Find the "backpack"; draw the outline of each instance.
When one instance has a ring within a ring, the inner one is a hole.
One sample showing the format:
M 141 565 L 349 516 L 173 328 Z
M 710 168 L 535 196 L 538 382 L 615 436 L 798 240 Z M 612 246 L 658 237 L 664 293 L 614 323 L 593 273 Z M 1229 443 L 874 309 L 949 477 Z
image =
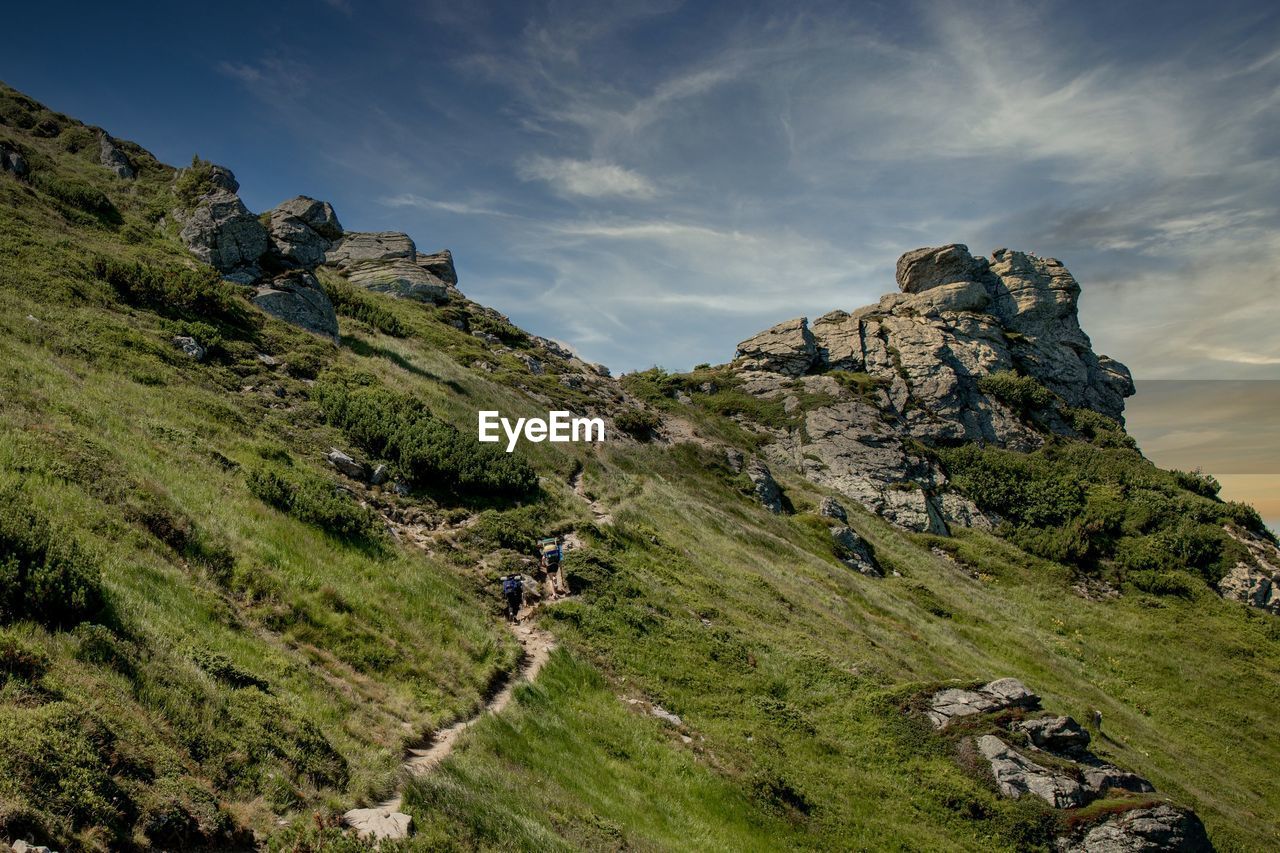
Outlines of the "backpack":
M 508 596 L 512 596 L 521 590 L 522 583 L 518 576 L 508 576 L 503 578 L 503 593 Z

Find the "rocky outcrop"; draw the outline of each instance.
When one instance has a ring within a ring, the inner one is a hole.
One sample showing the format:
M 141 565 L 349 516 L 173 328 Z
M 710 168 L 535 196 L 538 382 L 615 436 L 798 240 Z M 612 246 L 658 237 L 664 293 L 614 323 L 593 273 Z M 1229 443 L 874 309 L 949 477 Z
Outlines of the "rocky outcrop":
M 745 471 L 752 483 L 754 496 L 759 503 L 771 512 L 776 513 L 782 513 L 784 509 L 783 495 L 781 489 L 772 475 L 769 467 L 759 460 L 753 460 L 745 466 Z
M 278 276 L 269 283 L 258 286 L 251 301 L 265 312 L 281 320 L 337 342 L 338 338 L 338 327 L 336 314 L 333 305 L 312 274 L 305 271 L 296 271 Z
M 341 238 L 343 232 L 332 207 L 327 203 L 304 196 L 299 196 L 282 203 L 270 211 L 268 228 L 274 249 L 285 262 L 312 269 L 324 262 L 333 240 Z
M 1081 753 L 1087 749 L 1091 739 L 1089 734 L 1075 720 L 1068 716 L 1053 716 L 1021 721 L 1016 728 L 1027 734 L 1032 744 L 1038 748 L 1062 754 L 1074 754 Z
M 1057 848 L 1060 853 L 1210 853 L 1214 849 L 1199 818 L 1193 812 L 1167 804 L 1158 804 L 1153 806 L 1127 810 L 1111 817 L 1102 823 L 1087 827 L 1075 836 L 1058 839 Z
M 808 371 L 817 357 L 817 345 L 805 317 L 782 323 L 739 344 L 735 363 L 744 369 L 772 372 L 796 377 Z
M 346 276 L 352 283 L 372 291 L 385 293 L 395 296 L 430 303 L 440 303 L 448 300 L 448 287 L 410 259 L 396 259 L 358 262 L 346 267 Z
M 270 246 L 269 233 L 256 216 L 249 212 L 238 196 L 227 190 L 219 188 L 201 198 L 181 229 L 180 236 L 190 251 L 199 259 L 225 274 L 238 274 L 241 282 L 256 280 L 261 274 L 259 262 Z
M 989 763 L 998 788 L 1004 796 L 1016 799 L 1026 794 L 1038 796 L 1055 808 L 1072 808 L 1085 804 L 1085 793 L 1079 783 L 1069 776 L 1043 766 L 1031 760 L 994 735 L 983 735 L 977 739 L 978 750 Z
M 202 361 L 206 354 L 205 348 L 199 344 L 195 338 L 190 336 L 173 336 L 172 341 L 173 345 L 187 356 L 196 361 Z
M 799 381 L 809 393 L 831 396 L 836 402 L 806 412 L 803 427 L 783 435 L 766 452 L 772 460 L 788 460 L 816 483 L 837 490 L 902 527 L 945 534 L 951 524 L 990 526 L 990 522 L 971 502 L 948 492 L 945 474 L 917 448 L 926 445 L 980 442 L 1026 451 L 1041 445 L 1046 432 L 1074 433 L 1066 408 L 1087 408 L 1119 422 L 1133 385 L 1125 366 L 1095 353 L 1077 320 L 1078 283 L 1059 262 L 1001 248 L 988 259 L 974 258 L 962 244 L 906 252 L 897 264 L 899 291 L 883 297 L 878 304 L 852 312 L 833 311 L 809 324 L 805 318 L 790 320 L 740 343 L 734 363 L 746 391 L 765 397 L 788 393 L 785 383 Z M 1058 402 L 1033 418 L 981 388 L 982 379 L 996 372 L 1021 373 L 1047 388 Z
M 413 263 L 416 259 L 416 248 L 411 238 L 401 232 L 349 232 L 334 243 L 325 258 L 325 263 L 343 271 L 355 263 L 403 259 Z
M 458 285 L 458 279 L 452 255 L 450 250 L 446 249 L 432 254 L 418 254 L 416 262 L 425 270 L 447 285 L 455 287 Z
M 824 517 L 833 519 L 843 522 L 847 522 L 847 513 L 845 509 L 836 499 L 829 496 L 824 496 L 821 500 L 818 510 L 819 515 Z
M 1013 678 L 1003 678 L 988 683 L 978 688 L 970 690 L 952 688 L 941 691 L 929 698 L 926 714 L 936 728 L 944 728 L 955 719 L 977 714 L 988 713 L 1014 707 L 1035 708 L 1039 706 L 1039 697 L 1018 680 Z
M 128 158 L 107 133 L 101 131 L 99 139 L 100 163 L 105 167 L 121 178 L 128 179 L 133 179 L 136 173 Z
M 1237 562 L 1218 583 L 1218 590 L 1223 597 L 1234 600 L 1280 615 L 1280 550 L 1272 543 L 1255 534 L 1243 530 L 1229 529 L 1228 533 L 1248 550 L 1252 562 Z
M 836 554 L 845 564 L 859 572 L 870 577 L 883 577 L 884 573 L 876 559 L 870 545 L 847 525 L 837 525 L 829 528 Z
M 354 459 L 349 455 L 336 448 L 331 448 L 326 455 L 326 461 L 338 471 L 348 477 L 362 482 L 370 478 L 370 472 L 367 465 Z

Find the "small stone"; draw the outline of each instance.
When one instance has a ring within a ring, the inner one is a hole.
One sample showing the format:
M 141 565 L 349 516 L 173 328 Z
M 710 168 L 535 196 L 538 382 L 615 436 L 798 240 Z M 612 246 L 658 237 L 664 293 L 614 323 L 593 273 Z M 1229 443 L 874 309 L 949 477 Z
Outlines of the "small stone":
M 380 464 L 375 467 L 370 476 L 370 483 L 373 485 L 382 485 L 390 478 L 390 472 L 388 468 L 385 464 Z
M 994 735 L 983 735 L 976 740 L 980 752 L 989 762 L 998 787 L 1003 795 L 1015 799 L 1029 793 L 1038 796 L 1055 808 L 1072 808 L 1084 804 L 1085 792 L 1075 780 L 1033 762 Z
M 366 465 L 355 460 L 345 453 L 335 448 L 326 453 L 326 461 L 341 473 L 353 479 L 363 481 L 369 477 L 369 472 Z
M 828 496 L 824 496 L 820 503 L 818 511 L 820 516 L 835 519 L 843 522 L 847 522 L 847 513 L 845 509 L 835 498 Z
M 665 709 L 660 705 L 654 704 L 650 709 L 650 713 L 654 716 L 672 725 L 679 727 L 683 726 L 683 720 L 677 715 Z
M 403 839 L 409 836 L 412 820 L 410 815 L 384 808 L 351 809 L 343 815 L 343 821 L 356 830 L 357 835 L 361 840 L 379 841 L 385 839 Z
M 203 360 L 206 354 L 206 350 L 198 343 L 194 337 L 188 336 L 174 336 L 172 342 L 175 347 L 181 350 L 184 354 L 198 362 Z

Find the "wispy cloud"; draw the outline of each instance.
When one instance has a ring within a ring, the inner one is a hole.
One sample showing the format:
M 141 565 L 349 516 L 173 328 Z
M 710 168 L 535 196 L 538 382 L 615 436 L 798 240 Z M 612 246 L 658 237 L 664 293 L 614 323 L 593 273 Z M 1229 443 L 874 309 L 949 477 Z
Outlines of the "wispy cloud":
M 401 194 L 380 199 L 380 203 L 386 206 L 396 208 L 415 208 L 423 210 L 443 212 L 469 216 L 489 216 L 507 218 L 518 218 L 516 214 L 480 204 L 429 199 L 410 193 Z
M 543 181 L 558 192 L 566 195 L 592 198 L 619 197 L 634 199 L 650 199 L 658 195 L 658 189 L 649 179 L 637 172 L 614 163 L 595 160 L 587 161 L 564 158 L 535 157 L 521 161 L 516 170 L 523 181 Z

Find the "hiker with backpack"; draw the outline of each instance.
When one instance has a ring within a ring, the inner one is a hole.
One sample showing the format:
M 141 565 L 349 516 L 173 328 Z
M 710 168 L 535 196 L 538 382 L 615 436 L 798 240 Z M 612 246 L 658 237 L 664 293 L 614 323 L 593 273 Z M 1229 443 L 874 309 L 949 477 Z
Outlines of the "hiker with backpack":
M 502 590 L 506 605 L 506 612 L 508 620 L 513 624 L 518 622 L 519 612 L 523 604 L 523 582 L 521 576 L 513 573 L 502 578 Z
M 564 579 L 562 568 L 563 556 L 563 549 L 558 537 L 540 539 L 539 544 L 541 568 L 545 574 L 546 580 L 549 589 L 548 600 L 554 600 L 569 593 Z

